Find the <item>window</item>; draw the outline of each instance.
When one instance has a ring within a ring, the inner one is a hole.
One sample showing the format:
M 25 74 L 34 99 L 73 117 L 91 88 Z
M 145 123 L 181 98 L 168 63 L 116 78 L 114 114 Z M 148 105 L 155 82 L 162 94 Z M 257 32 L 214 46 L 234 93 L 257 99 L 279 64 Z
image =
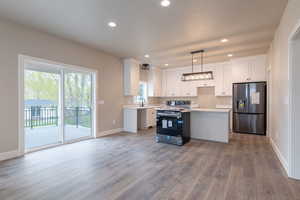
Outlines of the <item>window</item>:
M 136 103 L 147 102 L 148 98 L 147 89 L 147 83 L 145 82 L 140 82 L 139 85 L 139 92 L 137 97 L 135 97 L 135 101 Z

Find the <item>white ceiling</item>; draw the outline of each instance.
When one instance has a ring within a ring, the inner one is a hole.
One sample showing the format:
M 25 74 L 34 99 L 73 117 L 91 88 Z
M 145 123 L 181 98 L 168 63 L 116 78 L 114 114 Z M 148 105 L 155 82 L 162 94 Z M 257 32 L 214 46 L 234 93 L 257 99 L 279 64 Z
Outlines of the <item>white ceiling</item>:
M 42 0 L 0 0 L 0 17 L 22 24 L 68 39 L 108 52 L 120 57 L 133 57 L 155 65 L 163 66 L 167 62 L 170 67 L 175 66 L 187 65 L 191 63 L 190 51 L 202 49 L 207 49 L 205 56 L 207 62 L 225 61 L 228 53 L 233 53 L 236 57 L 265 53 L 269 46 L 286 4 L 288 0 L 171 0 L 171 6 L 167 8 L 160 7 L 160 0 L 52 0 L 48 1 Z M 107 26 L 108 21 L 114 21 L 118 24 L 118 28 L 112 29 Z M 229 39 L 228 43 L 222 44 L 219 40 L 225 37 Z M 149 60 L 144 58 L 143 54 L 150 54 Z

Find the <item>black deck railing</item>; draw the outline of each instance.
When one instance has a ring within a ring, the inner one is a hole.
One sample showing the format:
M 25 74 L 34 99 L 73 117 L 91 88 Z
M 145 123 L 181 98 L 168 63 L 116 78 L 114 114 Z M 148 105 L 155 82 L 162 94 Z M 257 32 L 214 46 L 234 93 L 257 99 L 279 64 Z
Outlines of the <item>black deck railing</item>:
M 31 128 L 49 126 L 58 126 L 59 118 L 58 107 L 56 106 L 43 107 L 41 106 L 33 106 L 29 107 L 26 107 L 24 111 L 25 123 L 25 127 L 27 128 Z M 92 115 L 91 108 L 89 107 L 66 107 L 64 113 L 65 117 L 63 122 L 67 125 L 73 125 L 77 127 L 78 128 L 79 126 L 91 128 L 91 123 Z
M 65 124 L 70 125 L 74 125 L 78 128 L 79 126 L 84 127 L 91 128 L 91 123 L 92 115 L 91 108 L 89 107 L 66 107 L 65 110 L 64 117 L 65 115 L 64 121 L 65 119 Z
M 54 125 L 57 126 L 58 124 L 58 107 L 56 106 L 45 107 L 39 106 L 33 106 L 29 107 L 26 107 L 24 111 L 25 123 L 25 127 L 28 128 L 32 128 L 46 126 L 50 126 Z

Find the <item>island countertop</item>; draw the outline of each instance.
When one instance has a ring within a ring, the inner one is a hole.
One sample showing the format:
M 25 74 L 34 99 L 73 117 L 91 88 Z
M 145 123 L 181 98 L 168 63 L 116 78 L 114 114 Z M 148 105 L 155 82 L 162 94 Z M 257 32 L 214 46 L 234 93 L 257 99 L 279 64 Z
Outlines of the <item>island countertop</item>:
M 212 108 L 193 108 L 189 110 L 192 112 L 216 112 L 223 113 L 227 113 L 231 112 L 231 109 L 222 109 L 214 108 L 216 109 Z

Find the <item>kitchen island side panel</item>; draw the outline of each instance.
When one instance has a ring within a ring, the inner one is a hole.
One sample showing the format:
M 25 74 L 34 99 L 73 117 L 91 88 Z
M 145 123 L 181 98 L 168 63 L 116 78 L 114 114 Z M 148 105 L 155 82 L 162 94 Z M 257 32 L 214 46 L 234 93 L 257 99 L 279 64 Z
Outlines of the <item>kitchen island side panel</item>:
M 194 111 L 196 112 L 191 112 L 191 138 L 194 139 L 200 139 L 209 141 L 227 143 L 229 142 L 230 126 L 230 112 L 200 112 Z

